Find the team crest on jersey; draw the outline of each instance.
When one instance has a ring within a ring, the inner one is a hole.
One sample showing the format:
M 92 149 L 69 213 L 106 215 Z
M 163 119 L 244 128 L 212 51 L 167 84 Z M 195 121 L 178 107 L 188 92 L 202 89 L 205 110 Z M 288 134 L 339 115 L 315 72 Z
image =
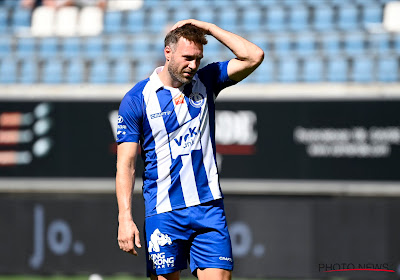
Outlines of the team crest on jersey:
M 205 100 L 204 96 L 199 92 L 192 92 L 189 96 L 190 103 L 193 107 L 198 108 L 199 108 L 204 104 Z

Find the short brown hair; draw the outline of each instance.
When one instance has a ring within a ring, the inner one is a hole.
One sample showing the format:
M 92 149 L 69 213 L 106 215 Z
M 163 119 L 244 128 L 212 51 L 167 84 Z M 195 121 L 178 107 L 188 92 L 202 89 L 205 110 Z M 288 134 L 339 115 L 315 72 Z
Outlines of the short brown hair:
M 189 23 L 184 25 L 169 32 L 166 36 L 164 41 L 165 47 L 168 46 L 174 45 L 178 42 L 179 38 L 183 37 L 189 41 L 203 45 L 207 45 L 206 32 L 202 29 Z

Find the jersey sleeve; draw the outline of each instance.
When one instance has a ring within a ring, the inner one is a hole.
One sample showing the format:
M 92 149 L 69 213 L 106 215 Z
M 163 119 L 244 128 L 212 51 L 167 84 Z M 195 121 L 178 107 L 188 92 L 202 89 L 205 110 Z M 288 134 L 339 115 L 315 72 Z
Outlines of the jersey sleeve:
M 118 121 L 117 130 L 117 143 L 128 142 L 134 142 L 138 143 L 139 141 L 142 130 L 143 112 L 142 105 L 139 98 L 134 97 L 127 94 L 122 100 L 119 109 Z
M 201 80 L 207 82 L 211 86 L 214 93 L 215 97 L 225 88 L 232 85 L 236 84 L 237 82 L 230 79 L 228 75 L 227 70 L 229 60 L 222 62 L 216 62 L 209 64 L 200 70 L 199 76 Z

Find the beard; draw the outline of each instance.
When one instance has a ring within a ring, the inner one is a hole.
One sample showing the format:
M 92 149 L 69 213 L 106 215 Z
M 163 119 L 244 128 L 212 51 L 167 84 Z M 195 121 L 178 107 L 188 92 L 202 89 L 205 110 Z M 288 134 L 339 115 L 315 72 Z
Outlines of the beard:
M 177 66 L 173 60 L 172 58 L 170 62 L 168 65 L 168 71 L 171 76 L 174 80 L 179 82 L 183 84 L 186 84 L 191 82 L 193 77 L 186 77 L 182 75 L 184 74 L 179 71 Z

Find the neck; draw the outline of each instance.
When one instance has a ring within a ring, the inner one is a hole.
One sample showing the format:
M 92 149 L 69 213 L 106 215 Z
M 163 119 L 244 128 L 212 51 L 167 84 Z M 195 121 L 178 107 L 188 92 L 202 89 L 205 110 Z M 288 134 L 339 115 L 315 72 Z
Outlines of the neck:
M 168 66 L 169 65 L 165 64 L 163 69 L 158 75 L 162 83 L 166 86 L 177 88 L 181 87 L 184 84 L 174 79 L 170 74 L 168 70 Z

